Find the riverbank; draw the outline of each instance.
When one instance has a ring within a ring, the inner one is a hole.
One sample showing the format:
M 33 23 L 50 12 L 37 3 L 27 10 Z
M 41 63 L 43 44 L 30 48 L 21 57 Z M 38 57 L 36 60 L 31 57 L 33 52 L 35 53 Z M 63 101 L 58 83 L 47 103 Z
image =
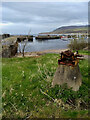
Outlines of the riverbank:
M 47 50 L 34 52 L 25 52 L 25 56 L 23 57 L 40 57 L 40 55 L 49 54 L 47 53 L 59 54 L 63 51 L 69 50 L 71 49 L 61 49 L 55 50 L 57 49 L 53 49 L 51 50 Z M 83 55 L 82 59 L 89 59 L 90 57 L 90 52 L 88 51 L 83 50 L 79 50 L 79 54 L 82 54 Z M 22 53 L 19 53 L 14 56 L 17 58 L 22 58 L 22 56 L 23 58 Z
M 50 53 L 54 53 L 58 54 L 62 52 L 63 51 L 70 50 L 68 49 L 61 49 L 55 50 L 57 49 L 52 49 L 50 50 L 46 50 L 33 52 L 25 52 L 25 57 L 35 57 L 45 54 Z M 16 57 L 22 57 L 22 53 L 19 53 L 14 56 Z

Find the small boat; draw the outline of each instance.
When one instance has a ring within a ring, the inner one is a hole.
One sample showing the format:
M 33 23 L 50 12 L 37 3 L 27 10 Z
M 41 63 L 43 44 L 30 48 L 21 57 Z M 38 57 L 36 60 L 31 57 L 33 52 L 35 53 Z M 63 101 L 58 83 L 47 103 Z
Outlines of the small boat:
M 61 38 L 61 40 L 66 41 L 68 41 L 68 38 Z
M 68 41 L 68 37 L 66 36 L 61 36 L 61 40 L 66 41 Z

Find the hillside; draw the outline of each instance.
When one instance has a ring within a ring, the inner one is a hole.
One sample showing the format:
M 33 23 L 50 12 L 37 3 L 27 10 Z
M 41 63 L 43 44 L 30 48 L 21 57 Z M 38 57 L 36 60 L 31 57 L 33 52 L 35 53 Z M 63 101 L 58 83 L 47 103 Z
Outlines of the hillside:
M 72 33 L 86 33 L 88 30 L 88 26 L 86 25 L 84 26 L 66 26 L 60 27 L 50 32 L 40 33 L 41 34 L 59 34 Z

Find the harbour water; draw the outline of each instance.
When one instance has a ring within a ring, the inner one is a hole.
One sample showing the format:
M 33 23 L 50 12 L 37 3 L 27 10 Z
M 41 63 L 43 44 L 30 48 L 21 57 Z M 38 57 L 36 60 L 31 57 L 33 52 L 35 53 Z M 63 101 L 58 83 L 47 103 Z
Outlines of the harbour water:
M 68 48 L 67 45 L 68 45 L 70 41 L 68 38 L 68 40 L 54 39 L 48 40 L 44 40 L 40 41 L 42 40 L 37 40 L 34 38 L 33 37 L 33 42 L 27 42 L 25 48 L 25 52 L 31 52 L 40 51 L 52 49 L 64 49 Z M 24 44 L 26 43 L 19 43 L 19 49 L 22 49 Z

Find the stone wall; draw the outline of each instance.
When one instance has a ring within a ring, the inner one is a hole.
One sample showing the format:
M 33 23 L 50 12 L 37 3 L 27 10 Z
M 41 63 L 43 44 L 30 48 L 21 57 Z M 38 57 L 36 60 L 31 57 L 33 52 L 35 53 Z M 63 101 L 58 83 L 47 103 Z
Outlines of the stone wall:
M 15 56 L 15 55 L 17 52 L 18 47 L 18 43 L 15 43 L 15 44 L 7 46 L 2 46 L 2 57 L 7 58 L 9 58 Z
M 10 34 L 3 34 L 2 37 L 2 39 L 10 37 Z

